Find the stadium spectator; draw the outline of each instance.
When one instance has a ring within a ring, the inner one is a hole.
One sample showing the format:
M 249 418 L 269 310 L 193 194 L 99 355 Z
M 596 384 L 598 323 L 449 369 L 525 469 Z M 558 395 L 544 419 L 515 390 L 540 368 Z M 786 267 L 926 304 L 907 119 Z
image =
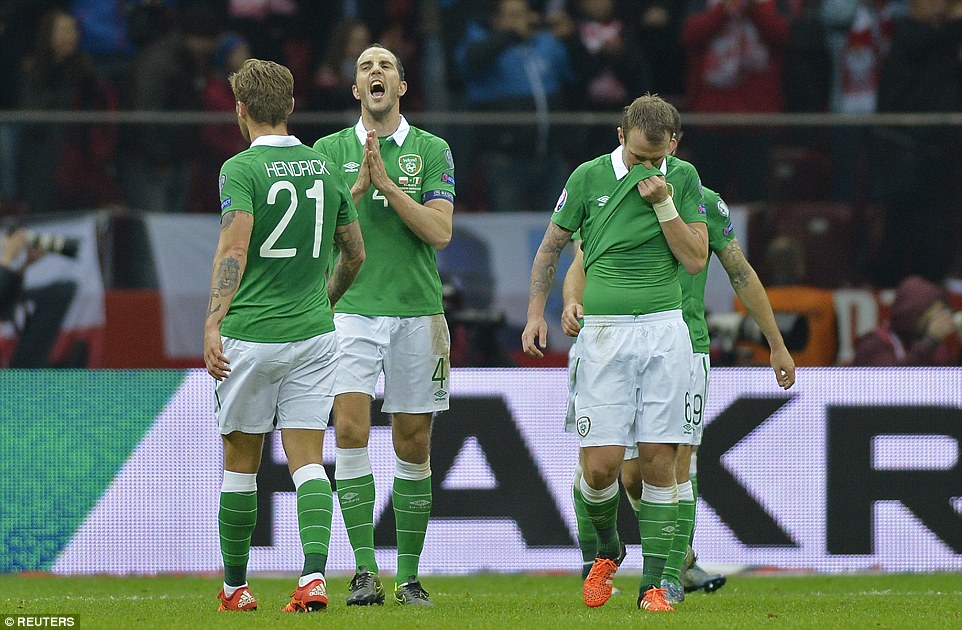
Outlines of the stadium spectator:
M 543 312 L 561 252 L 575 231 L 581 230 L 586 274 L 584 294 L 584 327 L 579 334 L 578 393 L 572 414 L 580 439 L 583 476 L 579 487 L 598 541 L 598 553 L 583 585 L 584 602 L 590 607 L 602 606 L 612 595 L 611 580 L 625 554 L 617 529 L 619 494 L 618 477 L 626 447 L 638 446 L 644 483 L 639 519 L 644 564 L 638 606 L 648 611 L 672 611 L 661 582 L 672 541 L 662 533 L 674 530 L 679 507 L 674 468 L 679 444 L 689 444 L 693 433 L 684 413 L 690 378 L 692 347 L 682 315 L 682 294 L 678 279 L 679 263 L 692 275 L 702 270 L 707 262 L 708 242 L 703 194 L 695 168 L 687 162 L 667 157 L 676 148 L 676 110 L 661 98 L 645 95 L 625 109 L 617 150 L 579 166 L 569 179 L 557 203 L 532 266 L 527 321 L 522 337 L 523 350 L 539 358 L 549 330 Z
M 375 488 L 368 448 L 371 420 L 371 404 L 380 373 L 385 376 L 383 412 L 390 414 L 396 463 L 392 498 L 397 526 L 397 573 L 394 594 L 397 604 L 416 606 L 433 605 L 417 574 L 432 504 L 430 441 L 433 413 L 449 409 L 450 338 L 443 312 L 442 290 L 435 251 L 446 247 L 452 237 L 455 181 L 453 157 L 445 140 L 408 124 L 400 111 L 400 99 L 407 92 L 404 69 L 394 52 L 376 44 L 367 48 L 357 60 L 353 93 L 361 109 L 357 124 L 317 141 L 314 146 L 344 172 L 356 204 L 369 256 L 356 281 L 340 302 L 335 317 L 343 357 L 335 389 L 336 471 L 338 498 L 355 556 L 356 572 L 350 584 L 347 605 L 382 604 L 385 596 L 374 553 L 374 518 Z
M 339 349 L 331 310 L 355 277 L 364 257 L 364 246 L 350 194 L 342 179 L 322 168 L 304 168 L 323 157 L 288 134 L 287 120 L 294 108 L 293 77 L 286 67 L 252 58 L 230 77 L 241 134 L 251 147 L 224 163 L 221 173 L 221 228 L 213 263 L 209 306 L 204 327 L 204 357 L 207 370 L 215 380 L 216 418 L 223 445 L 223 479 L 218 520 L 224 575 L 219 611 L 253 611 L 258 605 L 248 586 L 246 573 L 257 512 L 257 479 L 265 434 L 279 429 L 296 491 L 297 519 L 304 558 L 303 570 L 284 612 L 307 612 L 326 608 L 328 600 L 325 577 L 333 510 L 332 488 L 322 462 L 323 440 L 333 402 L 333 386 L 339 363 Z M 334 244 L 341 254 L 327 276 Z
M 193 212 L 213 212 L 217 210 L 219 202 L 217 181 L 220 167 L 226 160 L 244 149 L 246 145 L 242 137 L 236 133 L 236 124 L 206 124 L 201 127 L 198 154 L 192 174 L 190 201 L 187 209 Z M 252 56 L 248 41 L 236 33 L 230 32 L 220 35 L 212 60 L 212 69 L 207 81 L 202 99 L 204 111 L 213 112 L 233 112 L 236 106 L 236 101 L 227 78 L 242 67 L 245 60 Z
M 681 100 L 685 92 L 686 62 L 685 56 L 676 52 L 678 48 L 685 19 L 685 3 L 674 0 L 633 0 L 626 3 L 625 20 L 635 17 L 634 25 L 638 34 L 638 39 L 629 45 L 639 46 L 644 57 L 648 59 L 652 76 L 652 90 L 674 100 Z
M 835 364 L 838 350 L 838 337 L 833 296 L 831 291 L 813 286 L 806 282 L 806 254 L 800 242 L 790 236 L 778 236 L 771 241 L 766 249 L 762 270 L 766 283 L 766 290 L 785 344 L 799 366 L 829 366 Z M 738 359 L 750 365 L 769 365 L 770 350 L 766 337 L 752 320 L 745 319 L 740 331 L 739 351 L 748 356 Z M 736 297 L 736 310 L 743 313 L 747 310 L 744 304 Z
M 354 83 L 356 59 L 372 42 L 370 29 L 364 22 L 353 20 L 344 20 L 334 25 L 323 57 L 314 74 L 309 100 L 312 109 L 328 111 L 339 111 L 356 108 L 357 102 L 351 91 L 351 87 Z
M 906 275 L 919 274 L 939 284 L 953 263 L 962 237 L 959 212 L 946 210 L 958 207 L 962 161 L 957 148 L 962 138 L 957 127 L 931 126 L 880 127 L 875 170 L 885 212 L 884 235 L 875 280 L 876 286 L 893 287 Z M 878 98 L 878 112 L 957 112 L 962 106 L 962 60 L 959 53 L 962 40 L 962 5 L 956 3 L 950 14 L 945 0 L 910 0 L 909 15 L 895 24 L 890 53 L 882 65 Z
M 853 366 L 954 366 L 960 364 L 959 339 L 960 332 L 953 319 L 953 313 L 948 307 L 944 291 L 937 285 L 918 276 L 909 276 L 898 285 L 889 318 L 873 331 L 859 338 L 856 343 Z
M 69 281 L 59 281 L 25 290 L 23 284 L 25 271 L 47 253 L 42 247 L 32 243 L 25 228 L 6 230 L 0 237 L 0 320 L 9 322 L 17 335 L 16 349 L 5 367 L 18 368 L 30 368 L 61 367 L 50 364 L 50 356 L 59 335 L 61 326 L 77 290 L 76 282 Z M 85 357 L 74 357 L 76 363 L 64 364 L 62 367 L 83 367 L 86 361 Z
M 652 78 L 648 60 L 637 43 L 638 37 L 636 31 L 616 14 L 615 0 L 578 0 L 575 23 L 582 45 L 589 57 L 585 67 L 586 90 L 581 104 L 585 109 L 605 111 L 617 110 L 620 105 L 631 100 L 634 95 L 652 91 Z
M 117 200 L 119 193 L 113 173 L 113 161 L 117 143 L 117 130 L 114 126 L 45 123 L 24 126 L 19 162 L 21 197 L 30 213 L 43 213 L 75 207 L 95 208 L 109 201 Z M 20 85 L 19 106 L 31 110 L 66 110 L 117 109 L 115 93 L 96 76 L 90 55 L 78 50 L 79 32 L 76 20 L 66 11 L 56 9 L 43 16 L 39 24 L 35 49 L 25 60 Z
M 178 28 L 150 44 L 136 56 L 131 74 L 129 104 L 132 109 L 169 112 L 202 110 L 204 92 L 221 22 L 218 12 L 206 4 L 194 3 L 180 7 Z M 148 123 L 128 127 L 122 143 L 121 176 L 128 204 L 136 210 L 159 212 L 182 212 L 186 211 L 191 161 L 195 158 L 196 130 L 188 126 Z
M 551 28 L 546 27 L 541 14 L 529 8 L 525 0 L 499 0 L 491 7 L 486 24 L 475 22 L 470 25 L 457 51 L 458 64 L 464 79 L 466 104 L 472 111 L 493 112 L 530 112 L 536 114 L 538 122 L 533 125 L 504 125 L 478 130 L 472 153 L 480 156 L 489 211 L 543 210 L 551 207 L 553 191 L 562 187 L 566 165 L 562 156 L 563 146 L 558 133 L 552 134 L 547 117 L 549 112 L 567 108 L 573 105 L 571 95 L 580 90 L 580 77 L 575 64 L 585 58 L 572 22 L 566 14 L 555 14 Z M 469 172 L 475 173 L 475 167 L 468 166 Z
M 825 38 L 832 62 L 832 78 L 829 108 L 831 112 L 843 114 L 871 114 L 876 112 L 881 68 L 889 52 L 895 21 L 906 13 L 907 0 L 823 0 L 821 7 L 821 19 L 825 29 Z M 867 182 L 870 130 L 864 127 L 837 127 L 832 130 L 832 153 L 836 175 L 833 179 L 835 199 L 854 202 L 860 192 L 864 192 Z
M 774 0 L 703 0 L 698 11 L 690 15 L 685 22 L 681 43 L 687 54 L 686 108 L 691 112 L 753 113 L 781 112 L 785 104 L 782 77 L 783 54 L 789 40 L 790 31 L 787 19 L 779 13 Z M 703 129 L 688 142 L 692 157 L 706 181 L 715 182 L 723 196 L 740 201 L 756 201 L 764 198 L 772 139 L 770 130 L 735 130 Z

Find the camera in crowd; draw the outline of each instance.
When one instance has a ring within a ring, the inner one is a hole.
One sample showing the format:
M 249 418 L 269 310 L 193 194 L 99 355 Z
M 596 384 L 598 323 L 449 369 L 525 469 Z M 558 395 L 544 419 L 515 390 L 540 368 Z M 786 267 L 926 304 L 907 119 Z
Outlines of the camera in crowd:
M 77 258 L 80 243 L 79 239 L 64 236 L 38 232 L 27 230 L 26 235 L 26 241 L 30 247 L 37 247 L 49 253 L 55 253 L 70 258 Z
M 10 234 L 20 229 L 24 229 L 25 242 L 28 247 L 37 248 L 47 253 L 55 253 L 70 258 L 76 258 L 79 252 L 80 240 L 76 238 L 36 231 L 26 228 L 20 221 L 7 219 L 0 226 L 3 232 Z

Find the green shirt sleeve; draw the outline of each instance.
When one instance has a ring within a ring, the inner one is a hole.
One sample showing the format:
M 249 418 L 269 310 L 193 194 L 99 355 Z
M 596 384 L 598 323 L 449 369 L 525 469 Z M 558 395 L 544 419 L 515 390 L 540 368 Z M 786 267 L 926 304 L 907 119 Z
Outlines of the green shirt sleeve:
M 252 191 L 253 181 L 248 172 L 247 165 L 235 158 L 227 161 L 222 167 L 219 179 L 221 210 L 222 215 L 228 212 L 238 210 L 253 214 L 254 205 Z
M 688 163 L 685 173 L 685 185 L 680 204 L 676 204 L 676 208 L 682 219 L 687 223 L 698 222 L 707 223 L 705 200 L 703 191 L 698 174 L 694 167 Z
M 710 250 L 719 255 L 735 238 L 734 228 L 730 220 L 730 213 L 727 205 L 717 192 L 705 188 L 704 192 L 707 212 L 709 244 Z
M 551 221 L 566 230 L 574 232 L 580 229 L 585 219 L 587 213 L 583 194 L 584 164 L 570 175 L 551 215 Z
M 452 153 L 448 145 L 443 139 L 435 137 L 425 158 L 425 165 L 421 204 L 439 198 L 454 202 L 455 192 L 454 162 Z

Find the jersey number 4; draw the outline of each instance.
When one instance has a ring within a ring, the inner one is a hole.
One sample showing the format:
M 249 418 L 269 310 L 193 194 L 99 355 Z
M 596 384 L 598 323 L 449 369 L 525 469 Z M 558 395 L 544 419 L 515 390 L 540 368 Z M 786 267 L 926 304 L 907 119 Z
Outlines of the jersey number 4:
M 275 228 L 261 246 L 259 251 L 261 258 L 287 258 L 294 257 L 297 253 L 297 248 L 275 248 L 276 244 L 294 216 L 298 206 L 297 190 L 290 181 L 276 181 L 268 191 L 267 200 L 268 205 L 276 205 L 278 193 L 283 190 L 289 193 L 290 201 L 286 211 Z M 324 180 L 316 180 L 313 186 L 305 192 L 307 197 L 314 200 L 315 214 L 312 257 L 317 259 L 320 255 L 322 236 L 324 205 Z

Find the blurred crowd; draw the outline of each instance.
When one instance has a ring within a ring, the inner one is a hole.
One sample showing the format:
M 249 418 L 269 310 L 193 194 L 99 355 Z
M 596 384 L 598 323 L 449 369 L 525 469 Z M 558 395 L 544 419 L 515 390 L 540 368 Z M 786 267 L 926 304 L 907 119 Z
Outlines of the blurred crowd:
M 663 95 L 685 113 L 832 112 L 842 114 L 962 111 L 962 0 L 307 0 L 0 0 L 0 110 L 69 110 L 234 111 L 226 76 L 250 55 L 287 64 L 295 76 L 297 112 L 345 112 L 345 120 L 327 127 L 291 124 L 306 143 L 345 124 L 358 106 L 351 93 L 356 56 L 375 40 L 396 52 L 406 69 L 409 86 L 402 111 L 527 112 L 536 124 L 450 125 L 440 130 L 457 156 L 460 182 L 458 212 L 550 209 L 573 166 L 611 149 L 617 138 L 610 127 L 550 124 L 549 114 L 560 112 L 617 112 L 634 97 L 649 91 Z M 820 200 L 849 204 L 856 233 L 861 215 L 878 217 L 873 257 L 862 256 L 875 282 L 891 287 L 911 272 L 937 280 L 960 263 L 962 161 L 959 126 L 690 127 L 678 154 L 696 164 L 705 183 L 720 191 L 730 204 Z M 149 212 L 217 212 L 216 172 L 223 161 L 244 147 L 232 125 L 18 123 L 0 123 L 0 201 L 30 214 L 119 205 Z

